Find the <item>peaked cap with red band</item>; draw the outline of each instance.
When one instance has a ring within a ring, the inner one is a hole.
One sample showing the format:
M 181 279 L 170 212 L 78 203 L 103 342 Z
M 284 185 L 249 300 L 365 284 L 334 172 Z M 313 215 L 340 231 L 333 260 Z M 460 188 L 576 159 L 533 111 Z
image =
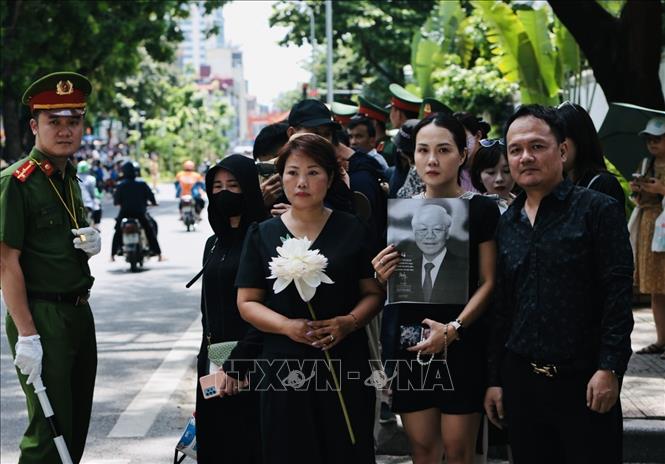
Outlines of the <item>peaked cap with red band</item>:
M 389 112 L 377 105 L 371 102 L 366 98 L 362 96 L 359 96 L 358 99 L 359 102 L 358 113 L 363 115 L 368 118 L 373 119 L 378 121 L 387 122 L 389 117 Z
M 77 116 L 85 113 L 87 95 L 91 94 L 92 88 L 87 78 L 79 74 L 71 72 L 56 72 L 44 76 L 31 84 L 25 92 L 22 98 L 22 102 L 30 107 L 31 112 L 39 110 L 46 110 L 53 114 L 64 116 Z
M 391 99 L 391 105 L 401 110 L 408 111 L 415 113 L 420 113 L 420 106 L 422 103 L 422 99 L 414 95 L 401 86 L 395 83 L 389 85 L 389 90 L 392 96 Z
M 351 121 L 352 116 L 356 114 L 358 108 L 355 106 L 333 101 L 330 109 L 333 115 L 333 119 L 344 127 Z
M 435 113 L 445 113 L 449 115 L 453 115 L 453 110 L 443 103 L 433 98 L 424 98 L 421 109 L 421 117 L 426 118 Z

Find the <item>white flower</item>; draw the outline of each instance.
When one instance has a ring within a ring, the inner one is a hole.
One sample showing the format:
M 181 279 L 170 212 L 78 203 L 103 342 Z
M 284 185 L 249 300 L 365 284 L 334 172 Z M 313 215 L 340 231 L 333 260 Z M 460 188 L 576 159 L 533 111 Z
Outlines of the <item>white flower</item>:
M 317 288 L 321 283 L 332 284 L 333 282 L 324 272 L 328 262 L 327 258 L 316 250 L 309 250 L 312 242 L 306 237 L 302 239 L 290 238 L 284 240 L 282 246 L 276 248 L 279 256 L 273 258 L 269 264 L 271 275 L 267 278 L 276 280 L 273 286 L 273 290 L 276 294 L 282 291 L 293 281 L 303 301 L 308 302 L 314 297 Z

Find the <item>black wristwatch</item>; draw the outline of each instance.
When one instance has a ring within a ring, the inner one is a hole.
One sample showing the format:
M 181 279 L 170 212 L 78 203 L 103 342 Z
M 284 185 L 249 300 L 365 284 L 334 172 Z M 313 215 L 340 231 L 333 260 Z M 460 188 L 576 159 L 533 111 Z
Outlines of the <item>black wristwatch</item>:
M 455 328 L 456 331 L 459 339 L 462 339 L 464 332 L 465 329 L 462 323 L 459 319 L 457 319 L 454 321 L 449 322 L 450 325 Z

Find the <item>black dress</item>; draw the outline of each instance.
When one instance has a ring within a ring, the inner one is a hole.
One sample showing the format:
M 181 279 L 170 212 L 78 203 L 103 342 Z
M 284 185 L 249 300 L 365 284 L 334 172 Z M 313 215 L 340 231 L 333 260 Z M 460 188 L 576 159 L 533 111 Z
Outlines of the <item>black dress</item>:
M 286 336 L 275 334 L 264 334 L 264 347 L 256 370 L 263 376 L 256 388 L 261 390 L 261 421 L 263 458 L 265 463 L 375 463 L 373 435 L 375 390 L 364 382 L 370 375 L 368 340 L 364 330 L 357 330 L 350 334 L 330 351 L 339 379 L 356 438 L 356 445 L 351 444 L 338 396 L 332 387 L 333 382 L 325 363 L 324 353 L 319 349 L 293 341 Z M 334 284 L 321 284 L 311 302 L 318 319 L 327 319 L 350 313 L 360 299 L 359 280 L 372 277 L 371 257 L 375 251 L 368 228 L 356 217 L 340 211 L 333 211 L 320 234 L 310 248 L 318 250 L 329 259 L 326 274 L 333 280 Z M 268 280 L 270 260 L 277 255 L 276 248 L 281 245 L 280 237 L 293 236 L 278 217 L 250 227 L 245 243 L 236 282 L 238 288 L 258 288 L 266 290 L 264 305 L 289 318 L 311 319 L 307 306 L 300 297 L 293 283 L 276 295 L 272 290 L 274 280 Z M 296 374 L 307 380 L 299 384 L 290 383 Z
M 454 341 L 448 348 L 447 362 L 450 379 L 442 363 L 434 361 L 442 359 L 442 355 L 437 355 L 430 366 L 424 367 L 416 362 L 416 353 L 398 349 L 397 378 L 392 382 L 393 396 L 392 410 L 397 413 L 406 413 L 435 408 L 446 414 L 462 414 L 479 413 L 483 411 L 483 400 L 486 387 L 486 353 L 488 338 L 488 317 L 482 316 L 465 329 L 463 338 Z M 478 288 L 479 271 L 478 266 L 479 244 L 493 239 L 499 216 L 499 211 L 494 201 L 481 195 L 475 195 L 470 199 L 469 212 L 469 299 Z M 400 303 L 395 305 L 399 310 L 398 325 L 418 324 L 426 317 L 442 323 L 454 322 L 466 305 L 419 304 Z M 425 361 L 429 360 L 429 355 L 422 355 L 421 359 Z M 398 326 L 395 334 L 399 338 L 400 331 Z
M 254 161 L 242 155 L 230 155 L 206 172 L 206 190 L 210 203 L 208 210 L 208 219 L 215 234 L 206 243 L 203 256 L 204 268 L 201 306 L 203 327 L 203 335 L 197 363 L 198 378 L 208 374 L 207 335 L 212 335 L 211 343 L 226 341 L 240 341 L 231 354 L 235 359 L 252 359 L 257 355 L 251 351 L 257 346 L 251 342 L 251 336 L 257 332 L 241 318 L 237 306 L 237 290 L 234 283 L 239 264 L 243 241 L 249 225 L 264 218 L 263 201 L 258 181 L 258 175 Z M 261 462 L 260 449 L 259 399 L 257 391 L 245 391 L 231 397 L 204 399 L 197 377 L 196 399 L 197 459 L 199 464 L 228 462 L 236 464 L 256 464 Z M 241 187 L 243 205 L 240 223 L 237 228 L 233 228 L 224 210 L 216 207 L 219 193 L 213 193 L 214 178 L 220 169 L 231 172 Z
M 201 464 L 225 462 L 231 462 L 239 464 L 252 464 L 261 462 L 259 449 L 260 439 L 259 414 L 259 397 L 256 391 L 242 392 L 234 396 L 219 398 L 204 399 L 197 380 L 196 409 L 197 437 L 197 462 Z M 229 240 L 232 246 L 221 246 L 215 235 L 207 240 L 204 253 L 204 261 L 210 258 L 203 275 L 202 315 L 203 337 L 197 361 L 197 369 L 198 377 L 208 374 L 208 362 L 207 337 L 208 333 L 212 334 L 211 343 L 243 340 L 250 326 L 240 317 L 237 307 L 237 290 L 233 284 L 237 272 L 242 244 L 241 240 Z M 208 326 L 206 321 L 203 297 L 207 304 Z M 238 231 L 232 229 L 231 234 L 240 235 Z M 239 358 L 246 358 L 240 354 L 234 353 Z M 216 242 L 215 248 L 210 251 Z

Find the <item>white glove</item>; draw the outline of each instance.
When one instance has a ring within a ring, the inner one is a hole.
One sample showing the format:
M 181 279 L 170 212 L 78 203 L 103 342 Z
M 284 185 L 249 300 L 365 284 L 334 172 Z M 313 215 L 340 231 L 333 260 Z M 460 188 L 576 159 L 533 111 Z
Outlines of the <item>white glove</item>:
M 16 353 L 14 363 L 19 369 L 22 374 L 28 375 L 27 384 L 32 384 L 36 379 L 40 377 L 42 369 L 42 360 L 43 352 L 39 335 L 33 335 L 29 336 L 19 336 L 15 348 Z
M 97 230 L 92 227 L 85 227 L 78 229 L 71 229 L 71 232 L 76 236 L 73 240 L 74 247 L 85 251 L 89 257 L 95 255 L 101 251 L 101 236 Z M 81 240 L 81 236 L 85 236 L 85 241 Z

